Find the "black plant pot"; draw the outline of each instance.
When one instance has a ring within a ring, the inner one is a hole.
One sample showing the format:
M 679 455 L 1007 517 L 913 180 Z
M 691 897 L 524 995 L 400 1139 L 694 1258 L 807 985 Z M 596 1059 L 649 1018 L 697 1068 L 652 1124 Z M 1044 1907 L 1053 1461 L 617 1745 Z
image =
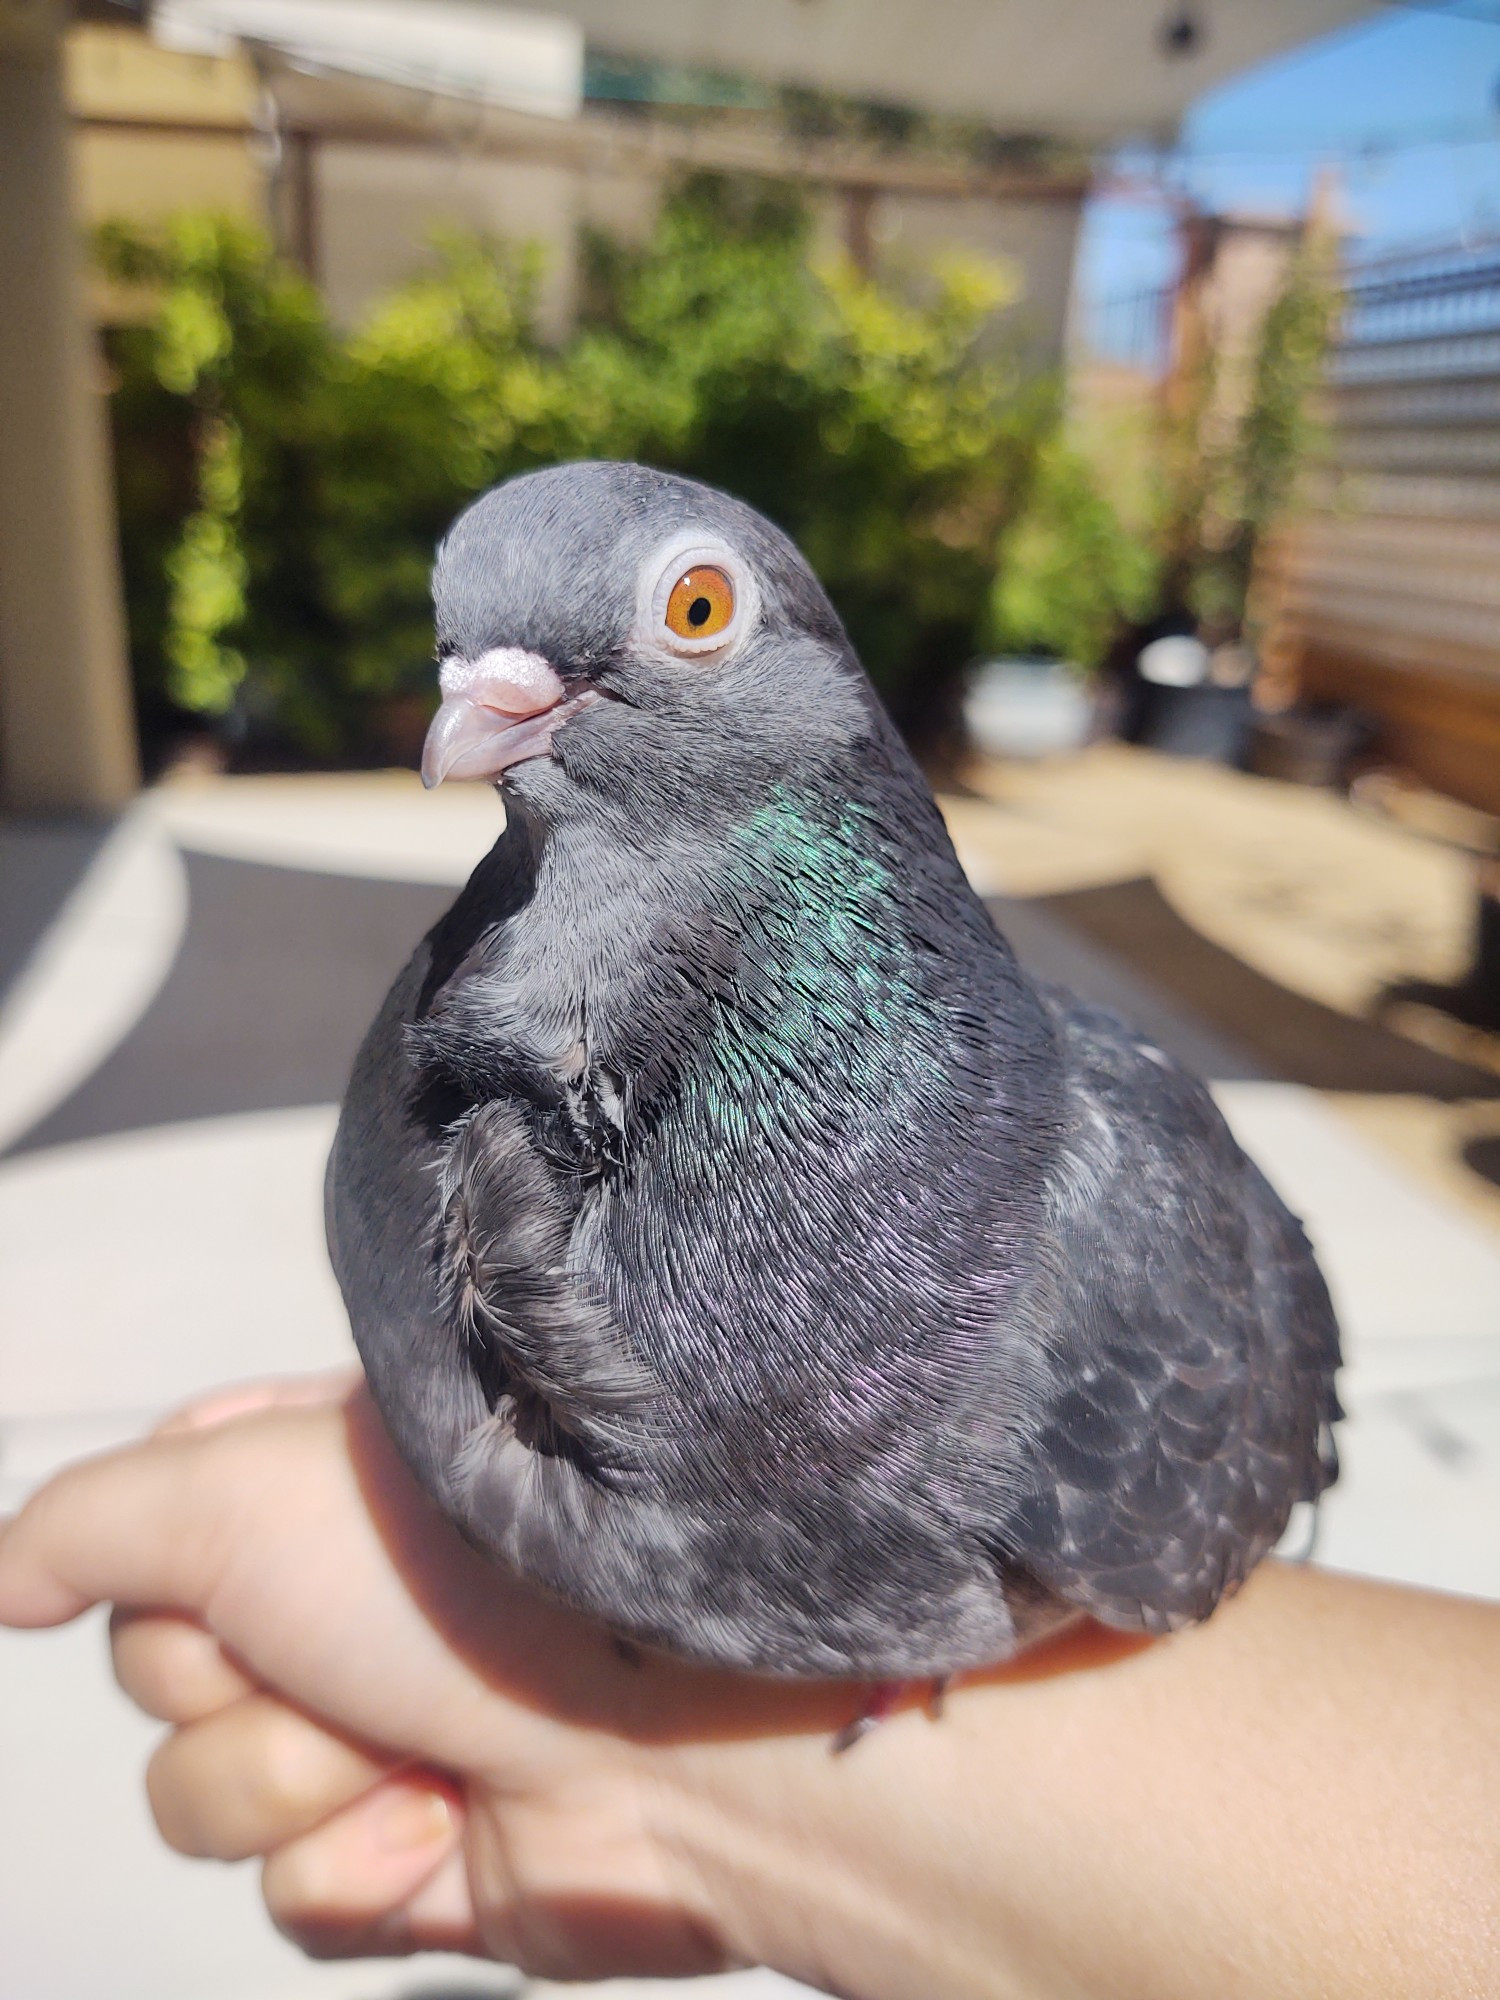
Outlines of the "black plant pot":
M 1248 748 L 1253 715 L 1248 688 L 1222 688 L 1207 684 L 1191 687 L 1173 687 L 1142 683 L 1140 690 L 1139 708 L 1134 739 L 1145 746 L 1169 755 L 1209 760 L 1233 766 L 1243 766 Z
M 1259 775 L 1298 784 L 1337 789 L 1347 786 L 1354 761 L 1368 749 L 1376 732 L 1371 720 L 1356 710 L 1342 706 L 1298 707 L 1278 713 L 1258 715 L 1254 720 L 1248 767 Z

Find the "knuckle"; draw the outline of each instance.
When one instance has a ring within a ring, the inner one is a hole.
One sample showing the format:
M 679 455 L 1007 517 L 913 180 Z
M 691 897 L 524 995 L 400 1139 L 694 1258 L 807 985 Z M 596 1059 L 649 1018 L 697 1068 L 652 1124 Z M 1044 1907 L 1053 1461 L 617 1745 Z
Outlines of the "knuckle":
M 191 1858 L 222 1858 L 221 1845 L 213 1840 L 196 1807 L 197 1791 L 184 1774 L 184 1738 L 176 1731 L 161 1744 L 148 1762 L 145 1781 L 148 1801 L 159 1834 L 168 1847 Z
M 111 1619 L 110 1638 L 115 1679 L 128 1697 L 146 1713 L 178 1726 L 203 1719 L 230 1705 L 249 1690 L 245 1677 L 227 1662 L 217 1640 L 197 1623 L 176 1615 L 116 1610 Z
M 269 1704 L 262 1707 L 249 1726 L 253 1741 L 247 1743 L 241 1776 L 242 1795 L 254 1818 L 270 1826 L 294 1819 L 318 1803 L 321 1733 L 287 1708 Z
M 327 1911 L 319 1908 L 295 1888 L 278 1882 L 274 1888 L 263 1883 L 263 1900 L 274 1928 L 307 1955 L 316 1959 L 340 1957 L 339 1940 L 345 1929 Z
M 274 1703 L 251 1698 L 216 1717 L 175 1730 L 159 1747 L 147 1766 L 146 1793 L 162 1838 L 177 1851 L 198 1858 L 242 1860 L 296 1834 L 317 1802 L 313 1728 Z
M 369 1950 L 369 1918 L 364 1912 L 350 1908 L 332 1880 L 322 1844 L 314 1837 L 272 1852 L 265 1861 L 261 1878 L 262 1898 L 274 1927 L 311 1958 L 330 1959 L 359 1955 Z
M 263 1900 L 277 1928 L 288 1932 L 320 1909 L 323 1903 L 322 1871 L 309 1856 L 316 1843 L 312 1840 L 302 1840 L 274 1850 L 266 1858 L 262 1869 L 261 1884 Z
M 173 1720 L 172 1710 L 177 1706 L 180 1650 L 175 1644 L 175 1635 L 160 1621 L 116 1610 L 110 1621 L 110 1642 L 113 1670 L 118 1685 L 137 1706 L 163 1720 Z

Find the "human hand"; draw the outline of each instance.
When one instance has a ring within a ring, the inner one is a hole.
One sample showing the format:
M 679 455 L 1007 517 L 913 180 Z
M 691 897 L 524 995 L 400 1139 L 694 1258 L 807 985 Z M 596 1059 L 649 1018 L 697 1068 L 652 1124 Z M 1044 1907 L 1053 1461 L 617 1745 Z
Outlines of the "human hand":
M 1495 1607 L 1270 1565 L 1207 1627 L 1146 1648 L 1087 1627 L 959 1690 L 937 1727 L 912 1710 L 886 1723 L 850 1758 L 827 1754 L 857 1695 L 848 1688 L 739 1679 L 653 1658 L 631 1667 L 602 1632 L 538 1598 L 463 1546 L 397 1463 L 364 1392 L 298 1387 L 218 1398 L 152 1441 L 65 1472 L 0 1535 L 0 1623 L 54 1625 L 103 1597 L 136 1609 L 115 1627 L 121 1680 L 175 1729 L 153 1767 L 152 1792 L 167 1836 L 194 1853 L 266 1856 L 265 1891 L 275 1918 L 307 1947 L 328 1954 L 455 1946 L 559 1977 L 695 1971 L 754 1961 L 862 2000 L 1114 2000 L 1127 1991 L 1172 2000 L 1231 1990 L 1269 2000 L 1409 1991 L 1452 1998 L 1500 1990 L 1493 1924 L 1500 1748 L 1493 1717 L 1500 1620 Z
M 307 1948 L 325 1956 L 442 1948 L 488 1954 L 556 1978 L 714 1970 L 742 1954 L 684 1854 L 675 1829 L 678 1787 L 696 1748 L 715 1741 L 748 1750 L 787 1734 L 821 1741 L 848 1716 L 850 1692 L 750 1682 L 650 1658 L 631 1665 L 603 1632 L 544 1601 L 466 1548 L 399 1463 L 362 1388 L 337 1381 L 227 1392 L 173 1420 L 154 1440 L 71 1469 L 39 1494 L 0 1539 L 0 1620 L 19 1625 L 59 1624 L 100 1599 L 115 1600 L 115 1668 L 127 1694 L 174 1728 L 151 1764 L 149 1791 L 163 1835 L 182 1851 L 228 1859 L 264 1854 L 264 1896 L 276 1922 Z

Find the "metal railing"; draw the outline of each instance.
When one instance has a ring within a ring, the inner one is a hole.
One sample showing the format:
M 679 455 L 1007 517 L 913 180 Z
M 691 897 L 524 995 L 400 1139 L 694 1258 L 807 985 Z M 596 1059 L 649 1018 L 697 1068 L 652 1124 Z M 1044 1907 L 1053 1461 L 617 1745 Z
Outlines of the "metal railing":
M 1075 344 L 1084 359 L 1132 368 L 1155 379 L 1166 373 L 1170 358 L 1174 288 L 1169 286 L 1143 289 L 1100 299 L 1083 299 L 1078 316 Z
M 1480 804 L 1497 798 L 1493 745 L 1500 716 L 1500 241 L 1438 248 L 1348 267 L 1327 374 L 1325 451 L 1300 507 L 1270 548 L 1261 575 L 1275 611 L 1276 645 L 1298 662 L 1298 683 L 1307 698 L 1350 702 L 1382 718 L 1382 753 L 1420 773 L 1429 783 Z
M 1448 377 L 1482 378 L 1500 373 L 1500 242 L 1456 245 L 1355 266 L 1346 273 L 1339 333 L 1329 377 L 1336 386 Z

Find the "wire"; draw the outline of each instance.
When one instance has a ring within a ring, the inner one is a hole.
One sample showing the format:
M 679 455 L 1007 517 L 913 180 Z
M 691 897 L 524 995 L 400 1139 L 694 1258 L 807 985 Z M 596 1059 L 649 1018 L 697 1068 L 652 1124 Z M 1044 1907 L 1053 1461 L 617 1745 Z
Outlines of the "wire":
M 1312 132 L 1295 136 L 1289 133 L 1260 140 L 1203 145 L 1182 140 L 1165 147 L 1152 147 L 1137 140 L 1108 149 L 1117 157 L 1134 155 L 1183 162 L 1241 159 L 1313 158 L 1358 161 L 1391 154 L 1500 144 L 1500 116 L 1484 126 L 1437 126 L 1399 132 L 1375 132 L 1323 138 Z
M 1410 12 L 1457 19 L 1468 19 L 1488 25 L 1500 26 L 1500 0 L 1381 0 L 1389 12 Z
M 1279 141 L 1268 146 L 1250 144 L 1199 148 L 1190 144 L 1174 149 L 1175 156 L 1188 161 L 1255 158 L 1311 158 L 1365 162 L 1399 154 L 1500 145 L 1500 122 L 1486 129 L 1435 130 L 1415 135 L 1372 134 L 1322 140 L 1311 133 L 1301 140 Z

